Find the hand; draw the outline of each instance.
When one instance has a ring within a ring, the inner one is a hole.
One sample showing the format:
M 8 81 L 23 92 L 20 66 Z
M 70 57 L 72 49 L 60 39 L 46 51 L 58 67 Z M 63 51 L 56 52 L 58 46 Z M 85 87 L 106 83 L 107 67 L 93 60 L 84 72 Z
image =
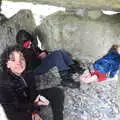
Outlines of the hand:
M 40 95 L 38 95 L 34 101 L 35 104 L 39 106 L 43 105 L 44 106 L 50 105 L 49 104 L 49 100 L 48 100 L 44 97 Z
M 41 60 L 45 58 L 47 55 L 47 53 L 45 52 L 41 52 L 38 56 L 38 58 L 42 59 Z
M 37 113 L 33 113 L 35 114 L 32 114 L 32 120 L 43 120 Z

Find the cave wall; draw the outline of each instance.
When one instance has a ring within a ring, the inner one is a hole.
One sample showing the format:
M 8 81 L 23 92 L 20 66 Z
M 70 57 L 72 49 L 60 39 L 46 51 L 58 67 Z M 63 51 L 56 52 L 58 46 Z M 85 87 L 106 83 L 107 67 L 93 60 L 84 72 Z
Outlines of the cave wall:
M 104 55 L 110 48 L 113 44 L 120 44 L 120 14 L 109 16 L 110 15 L 105 15 L 101 12 L 92 11 L 89 11 L 87 15 L 85 16 L 76 15 L 68 12 L 58 12 L 54 14 L 47 17 L 40 26 L 38 26 L 36 30 L 39 37 L 44 47 L 49 50 L 63 49 L 71 53 L 74 58 L 79 60 L 83 59 L 90 60 L 94 60 Z M 95 12 L 95 14 L 91 14 L 94 13 Z

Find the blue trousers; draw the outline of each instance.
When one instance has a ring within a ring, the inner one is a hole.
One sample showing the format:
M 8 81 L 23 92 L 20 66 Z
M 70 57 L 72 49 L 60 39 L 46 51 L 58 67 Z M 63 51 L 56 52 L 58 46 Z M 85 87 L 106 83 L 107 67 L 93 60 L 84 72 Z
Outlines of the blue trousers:
M 35 74 L 40 75 L 49 71 L 49 69 L 50 69 L 56 66 L 59 70 L 60 71 L 68 70 L 69 69 L 69 65 L 70 65 L 74 64 L 73 60 L 71 58 L 68 53 L 63 50 L 58 50 L 54 51 L 41 61 L 41 64 L 34 70 Z

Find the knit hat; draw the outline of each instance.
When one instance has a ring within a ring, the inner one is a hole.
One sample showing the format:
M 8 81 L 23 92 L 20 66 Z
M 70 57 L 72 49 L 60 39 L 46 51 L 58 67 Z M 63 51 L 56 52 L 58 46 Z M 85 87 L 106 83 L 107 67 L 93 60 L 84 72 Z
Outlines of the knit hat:
M 28 32 L 24 30 L 20 30 L 20 32 L 19 30 L 16 36 L 16 41 L 18 44 L 19 45 L 23 45 L 23 43 L 27 41 L 31 41 L 34 45 L 37 45 L 37 39 L 36 39 Z

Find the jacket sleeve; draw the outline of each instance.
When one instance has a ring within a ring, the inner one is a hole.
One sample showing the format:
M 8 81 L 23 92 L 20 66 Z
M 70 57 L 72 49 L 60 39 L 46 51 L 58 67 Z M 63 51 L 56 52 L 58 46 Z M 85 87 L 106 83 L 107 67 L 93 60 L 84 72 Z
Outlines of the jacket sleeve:
M 17 112 L 24 112 L 22 111 L 27 112 L 31 113 L 33 110 L 34 110 L 36 106 L 32 103 L 31 102 L 27 103 L 28 102 L 24 103 L 20 102 L 17 97 L 16 92 L 12 90 L 10 86 L 6 85 L 8 86 L 4 85 L 1 85 L 3 86 L 0 86 L 0 103 L 4 105 L 9 109 L 13 109 Z
M 13 120 L 25 120 L 26 116 L 27 118 L 31 118 L 31 112 L 29 107 L 28 109 L 28 105 L 20 104 L 18 102 L 17 98 L 16 98 L 14 93 L 12 91 L 10 87 L 8 86 L 2 85 L 4 86 L 0 86 L 0 105 L 1 103 L 3 107 L 8 118 L 8 119 Z
M 116 74 L 118 70 L 119 69 L 114 69 L 116 70 L 113 70 L 110 72 L 108 77 L 111 78 L 113 78 Z
M 35 75 L 33 72 L 30 71 L 26 74 L 25 74 L 24 78 L 26 81 L 29 87 L 30 99 L 31 103 L 32 102 L 35 100 L 39 93 L 36 89 L 36 82 L 35 84 L 36 80 Z

